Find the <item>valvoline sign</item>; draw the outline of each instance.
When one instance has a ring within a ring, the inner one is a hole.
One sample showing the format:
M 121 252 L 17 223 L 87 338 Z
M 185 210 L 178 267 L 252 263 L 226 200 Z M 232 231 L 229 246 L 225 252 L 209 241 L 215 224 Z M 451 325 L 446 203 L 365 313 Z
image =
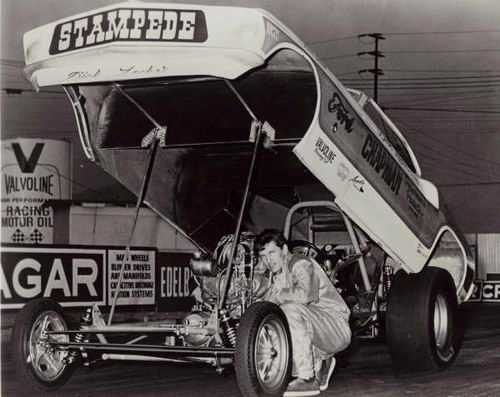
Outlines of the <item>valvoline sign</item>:
M 51 208 L 41 206 L 46 200 L 65 199 L 71 199 L 71 148 L 69 142 L 44 139 L 26 139 L 21 138 L 2 141 L 2 173 L 1 177 L 2 195 L 2 242 L 9 243 L 37 244 L 53 242 L 53 212 Z

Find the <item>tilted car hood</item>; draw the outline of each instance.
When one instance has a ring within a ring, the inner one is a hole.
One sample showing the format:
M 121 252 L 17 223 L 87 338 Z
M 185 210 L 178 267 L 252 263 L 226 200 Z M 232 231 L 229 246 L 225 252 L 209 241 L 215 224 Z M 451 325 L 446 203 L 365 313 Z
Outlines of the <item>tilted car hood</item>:
M 425 267 L 444 234 L 459 244 L 455 254 L 464 265 L 454 273 L 455 283 L 462 296 L 470 292 L 474 265 L 463 238 L 450 227 L 437 197 L 428 199 L 429 184 L 421 181 L 419 165 L 406 141 L 395 132 L 396 146 L 365 110 L 362 96 L 352 95 L 292 32 L 271 15 L 260 9 L 156 3 L 128 3 L 106 7 L 55 22 L 26 33 L 24 40 L 27 76 L 35 86 L 64 85 L 73 104 L 85 154 L 133 192 L 139 192 L 149 154 L 147 141 L 162 129 L 161 139 L 145 201 L 164 218 L 202 247 L 210 249 L 221 234 L 232 231 L 248 170 L 253 146 L 252 123 L 256 120 L 267 122 L 276 133 L 261 152 L 252 193 L 253 200 L 245 219 L 245 228 L 255 231 L 271 226 L 278 227 L 283 223 L 285 209 L 296 201 L 312 198 L 333 200 L 358 226 L 408 271 L 417 272 Z

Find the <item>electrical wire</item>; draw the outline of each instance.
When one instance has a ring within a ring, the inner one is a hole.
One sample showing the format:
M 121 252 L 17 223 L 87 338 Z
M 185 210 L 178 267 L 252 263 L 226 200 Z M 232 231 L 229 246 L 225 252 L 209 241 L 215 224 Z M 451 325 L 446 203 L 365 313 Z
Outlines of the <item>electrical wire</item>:
M 434 54 L 449 53 L 494 53 L 499 52 L 500 54 L 500 49 L 449 49 L 443 50 L 429 49 L 424 50 L 387 50 L 382 53 L 387 54 L 426 54 L 430 53 Z
M 496 185 L 500 185 L 500 181 L 492 181 L 490 182 L 483 182 L 467 183 L 463 183 L 445 184 L 441 184 L 437 186 L 444 187 L 452 187 L 471 186 L 479 186 Z
M 413 111 L 436 112 L 441 112 L 462 113 L 466 113 L 489 114 L 500 114 L 500 111 L 494 111 L 478 109 L 479 110 L 465 109 L 454 109 L 438 108 L 434 108 L 400 107 L 385 107 L 384 105 L 384 110 L 388 110 L 409 111 Z
M 420 135 L 426 137 L 430 140 L 434 141 L 439 144 L 455 152 L 467 155 L 469 159 L 470 158 L 474 158 L 477 160 L 498 166 L 500 166 L 500 162 L 499 162 L 481 157 L 473 154 L 469 151 L 470 152 L 467 152 L 461 149 L 451 145 L 433 136 L 430 136 L 424 132 L 419 132 Z M 409 131 L 412 131 L 412 129 L 408 128 Z M 403 125 L 405 124 L 403 123 L 399 122 Z
M 391 36 L 403 36 L 424 35 L 438 35 L 463 34 L 467 34 L 490 33 L 500 33 L 500 30 L 464 30 L 462 31 L 434 31 L 412 32 L 392 32 L 384 33 L 384 35 Z
M 430 74 L 440 73 L 444 74 L 451 73 L 458 73 L 456 74 L 465 73 L 499 73 L 500 71 L 499 69 L 470 69 L 466 70 L 462 69 L 406 69 L 388 68 L 384 68 L 384 71 L 390 72 L 401 73 L 432 73 Z
M 466 30 L 462 31 L 435 31 L 413 32 L 397 32 L 381 33 L 382 35 L 387 36 L 409 36 L 432 35 L 440 35 L 463 34 L 469 34 L 500 33 L 500 30 Z M 354 35 L 340 37 L 322 40 L 319 41 L 306 43 L 306 44 L 311 45 L 330 43 L 352 39 L 359 39 L 359 34 Z
M 423 132 L 418 131 L 414 128 L 408 126 L 406 122 L 403 122 L 399 121 L 398 123 L 402 125 L 406 131 L 412 132 L 419 135 L 420 136 L 424 136 L 428 138 L 428 139 L 435 140 L 435 138 L 431 138 L 430 136 Z M 449 158 L 454 161 L 454 162 L 463 164 L 467 166 L 468 167 L 475 169 L 477 168 L 477 164 L 475 162 L 473 163 L 468 164 L 463 162 L 464 161 L 457 161 L 455 157 L 448 155 Z M 445 156 L 447 155 L 442 152 L 443 151 L 427 145 L 426 147 L 431 150 L 435 152 L 441 156 Z M 438 141 L 441 145 L 447 146 L 449 146 L 441 141 Z M 418 143 L 425 146 L 421 141 L 417 141 L 417 144 Z M 481 159 L 484 160 L 486 159 Z
M 308 45 L 318 45 L 327 43 L 331 43 L 341 41 L 353 39 L 357 39 L 358 37 L 358 35 L 353 35 L 349 36 L 346 36 L 330 39 L 323 40 L 312 42 L 305 43 Z
M 474 75 L 472 76 L 455 76 L 451 77 L 447 76 L 443 77 L 424 77 L 402 78 L 389 78 L 387 77 L 379 78 L 379 83 L 387 81 L 424 81 L 445 80 L 454 80 L 454 81 L 458 80 L 475 79 L 473 80 L 480 79 L 484 79 L 488 80 L 498 78 L 500 78 L 500 75 Z M 360 79 L 352 78 L 347 78 L 343 80 L 350 81 L 356 81 Z

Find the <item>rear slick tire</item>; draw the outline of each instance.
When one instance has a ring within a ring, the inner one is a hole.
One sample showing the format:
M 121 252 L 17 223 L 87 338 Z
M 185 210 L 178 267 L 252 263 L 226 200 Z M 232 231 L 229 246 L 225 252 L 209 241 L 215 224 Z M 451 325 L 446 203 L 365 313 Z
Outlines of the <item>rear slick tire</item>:
M 66 362 L 67 352 L 53 348 L 46 341 L 68 342 L 70 338 L 66 335 L 43 336 L 45 331 L 64 331 L 68 329 L 61 306 L 51 299 L 35 299 L 24 306 L 17 316 L 11 339 L 11 346 L 18 387 L 27 395 L 32 395 L 36 392 L 46 392 L 55 390 L 62 386 L 69 378 L 75 369 L 75 365 L 71 365 Z
M 250 306 L 245 312 L 238 327 L 237 340 L 234 362 L 236 376 L 239 388 L 244 397 L 282 396 L 290 379 L 292 367 L 292 352 L 291 341 L 288 324 L 285 316 L 279 306 L 269 302 L 257 302 Z
M 451 277 L 448 272 L 439 268 L 429 267 L 416 274 L 407 274 L 401 271 L 396 274 L 389 294 L 386 318 L 386 338 L 392 360 L 395 375 L 404 375 L 409 373 L 426 371 L 430 372 L 445 369 L 453 363 L 459 353 L 463 334 L 458 309 L 455 286 Z

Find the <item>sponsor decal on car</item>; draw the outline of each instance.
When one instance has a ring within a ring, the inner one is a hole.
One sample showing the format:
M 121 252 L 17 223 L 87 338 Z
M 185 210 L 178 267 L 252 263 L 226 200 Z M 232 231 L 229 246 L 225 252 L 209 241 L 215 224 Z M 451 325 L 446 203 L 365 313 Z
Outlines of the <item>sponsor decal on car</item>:
M 422 217 L 423 213 L 423 208 L 425 208 L 427 204 L 425 197 L 423 196 L 413 184 L 406 180 L 405 186 L 406 184 L 406 191 L 407 195 L 408 207 L 413 215 L 417 218 Z
M 356 175 L 356 176 L 350 179 L 350 181 L 355 189 L 362 193 L 364 192 L 364 188 L 365 182 L 359 175 Z
M 119 41 L 123 42 L 138 41 L 167 42 L 203 42 L 207 40 L 207 30 L 205 16 L 201 10 L 149 9 L 138 8 L 119 8 L 102 12 L 71 20 L 56 25 L 52 38 L 49 53 L 52 55 L 102 44 Z
M 348 133 L 352 132 L 355 119 L 351 116 L 349 112 L 345 106 L 340 96 L 337 92 L 334 92 L 331 98 L 328 103 L 328 111 L 331 113 L 335 113 L 336 117 L 336 122 L 332 125 L 331 130 L 333 133 L 337 132 L 339 126 L 343 125 L 345 129 Z
M 403 174 L 395 159 L 390 155 L 388 151 L 375 137 L 375 136 L 369 133 L 366 137 L 361 152 L 362 156 L 375 171 L 379 174 L 390 189 L 394 194 L 398 195 L 403 179 Z
M 331 147 L 320 137 L 318 137 L 315 144 L 315 148 L 314 151 L 323 162 L 329 164 L 333 163 L 334 159 L 335 159 L 336 155 Z
M 343 181 L 345 181 L 350 174 L 350 171 L 348 166 L 342 162 L 341 162 L 337 170 L 337 174 L 339 178 Z

